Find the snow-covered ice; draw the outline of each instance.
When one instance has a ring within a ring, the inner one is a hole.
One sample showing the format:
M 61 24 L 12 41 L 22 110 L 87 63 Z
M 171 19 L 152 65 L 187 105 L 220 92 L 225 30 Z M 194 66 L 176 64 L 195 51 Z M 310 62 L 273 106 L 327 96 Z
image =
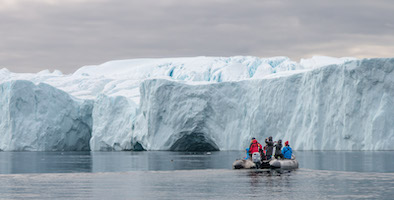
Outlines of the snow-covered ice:
M 0 69 L 1 99 L 0 136 L 1 150 L 82 150 L 90 146 L 91 150 L 129 150 L 143 148 L 149 150 L 242 150 L 253 136 L 261 140 L 271 135 L 276 139 L 289 140 L 294 149 L 315 150 L 394 150 L 390 142 L 394 137 L 394 62 L 393 58 L 368 59 L 317 57 L 302 60 L 298 63 L 285 57 L 263 58 L 238 56 L 236 57 L 206 57 L 124 60 L 107 62 L 101 65 L 82 67 L 73 74 L 65 75 L 58 71 L 52 72 L 45 70 L 36 74 L 28 73 L 13 73 L 6 69 Z M 27 84 L 34 95 L 15 89 L 8 89 L 8 84 Z M 16 95 L 28 102 L 23 109 L 17 108 L 15 98 L 11 95 Z M 35 114 L 28 114 L 34 105 L 46 105 L 41 109 L 33 109 Z M 61 147 L 55 143 L 60 140 L 71 142 Z M 63 121 L 62 114 L 70 116 L 72 122 Z M 78 144 L 70 144 L 77 141 L 84 143 L 84 147 Z M 29 133 L 30 127 L 34 127 L 34 134 Z M 51 113 L 43 115 L 39 112 Z

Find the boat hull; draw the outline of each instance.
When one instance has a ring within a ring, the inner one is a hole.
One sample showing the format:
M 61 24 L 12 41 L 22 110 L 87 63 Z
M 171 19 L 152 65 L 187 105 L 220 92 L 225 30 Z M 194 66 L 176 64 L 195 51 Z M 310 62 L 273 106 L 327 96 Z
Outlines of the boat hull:
M 251 169 L 256 168 L 255 162 L 254 164 L 251 160 L 239 159 L 240 160 L 236 160 L 233 164 L 233 169 Z
M 274 159 L 270 161 L 269 164 L 271 168 L 282 169 L 297 169 L 299 165 L 297 160 L 295 159 Z

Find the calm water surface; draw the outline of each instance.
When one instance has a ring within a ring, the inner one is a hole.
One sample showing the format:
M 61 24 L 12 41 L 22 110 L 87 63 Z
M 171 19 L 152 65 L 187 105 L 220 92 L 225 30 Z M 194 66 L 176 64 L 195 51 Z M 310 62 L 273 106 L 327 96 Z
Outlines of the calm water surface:
M 155 171 L 209 169 L 231 169 L 233 162 L 238 158 L 244 157 L 243 151 L 223 151 L 207 153 L 180 152 L 160 151 L 146 151 L 144 152 L 0 152 L 0 174 L 39 173 L 65 173 L 88 172 L 116 172 L 139 171 Z M 295 154 L 300 164 L 300 168 L 322 170 L 342 171 L 365 172 L 377 172 L 394 173 L 394 151 L 296 151 Z
M 153 151 L 149 152 L 0 152 L 0 199 L 257 199 L 265 198 L 286 199 L 391 199 L 394 194 L 394 151 L 348 151 L 296 151 L 295 153 L 300 164 L 300 169 L 293 171 L 249 170 L 232 170 L 231 165 L 236 158 L 244 157 L 243 151 L 229 151 L 206 153 L 197 153 Z

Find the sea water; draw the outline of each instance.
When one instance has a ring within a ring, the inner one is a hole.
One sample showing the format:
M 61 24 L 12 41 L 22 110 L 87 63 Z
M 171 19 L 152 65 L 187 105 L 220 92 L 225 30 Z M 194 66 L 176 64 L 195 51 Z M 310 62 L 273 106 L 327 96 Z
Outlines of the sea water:
M 238 151 L 203 152 L 199 153 L 185 152 L 148 151 L 150 152 L 0 152 L 0 199 L 257 199 L 269 198 L 284 199 L 390 199 L 394 194 L 394 151 L 294 151 L 301 169 L 290 171 L 258 170 L 232 170 L 231 166 L 235 159 L 244 157 L 244 152 Z

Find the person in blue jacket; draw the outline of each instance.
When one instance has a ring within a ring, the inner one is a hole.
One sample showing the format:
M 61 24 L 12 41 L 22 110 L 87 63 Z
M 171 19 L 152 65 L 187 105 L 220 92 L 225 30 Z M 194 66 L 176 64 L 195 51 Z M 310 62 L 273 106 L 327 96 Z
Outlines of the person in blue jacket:
M 285 142 L 285 147 L 283 147 L 282 152 L 283 155 L 285 159 L 291 159 L 292 155 L 292 148 L 290 146 L 288 141 Z
M 249 148 L 246 148 L 246 157 L 244 158 L 245 160 L 249 159 Z

